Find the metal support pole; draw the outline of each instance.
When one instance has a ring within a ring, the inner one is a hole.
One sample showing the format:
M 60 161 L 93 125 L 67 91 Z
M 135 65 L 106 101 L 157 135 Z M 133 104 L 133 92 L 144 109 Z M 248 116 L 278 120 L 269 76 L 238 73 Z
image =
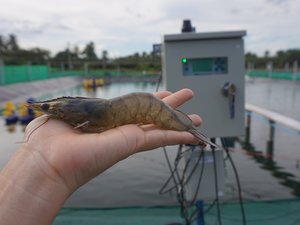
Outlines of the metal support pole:
M 28 62 L 27 65 L 27 77 L 28 81 L 32 81 L 32 67 L 31 62 Z
M 297 80 L 298 70 L 298 61 L 295 60 L 293 64 L 293 80 Z
M 51 64 L 48 60 L 47 65 L 47 70 L 46 79 L 49 79 L 50 78 L 51 70 Z
M 4 64 L 1 58 L 0 59 L 0 84 L 3 85 L 5 84 L 5 75 Z
M 202 200 L 198 200 L 196 203 L 197 211 L 198 212 L 197 215 L 197 225 L 202 225 L 206 224 L 204 222 L 204 204 Z
M 65 71 L 65 67 L 64 62 L 61 62 L 61 72 L 63 73 Z
M 88 75 L 88 71 L 89 69 L 88 66 L 89 68 L 88 64 L 89 63 L 84 63 L 84 76 L 87 77 Z
M 121 75 L 120 64 L 118 62 L 117 67 L 117 75 L 120 76 Z
M 267 156 L 268 158 L 273 159 L 274 144 L 275 130 L 275 121 L 271 120 L 269 120 L 270 128 L 269 140 L 267 142 Z
M 267 63 L 267 67 L 268 75 L 269 78 L 272 78 L 273 66 L 273 61 L 272 63 L 271 61 Z
M 70 44 L 68 41 L 67 46 L 67 56 L 68 64 L 68 68 L 69 72 L 71 70 L 73 70 L 72 58 L 70 50 Z
M 251 111 L 247 111 L 246 127 L 246 131 L 245 132 L 246 134 L 245 139 L 245 143 L 248 144 L 250 143 L 251 129 L 251 119 L 252 113 Z
M 289 66 L 289 62 L 286 62 L 284 66 L 284 71 L 288 73 L 290 71 Z

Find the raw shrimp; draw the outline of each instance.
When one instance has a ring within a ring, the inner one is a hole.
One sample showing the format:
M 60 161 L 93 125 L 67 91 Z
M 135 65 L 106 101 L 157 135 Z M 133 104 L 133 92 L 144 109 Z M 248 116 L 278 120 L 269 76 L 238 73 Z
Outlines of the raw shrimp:
M 51 118 L 59 119 L 84 132 L 95 133 L 102 132 L 112 128 L 128 124 L 153 124 L 164 129 L 179 131 L 187 131 L 191 133 L 203 143 L 216 147 L 218 146 L 213 143 L 205 136 L 196 130 L 191 120 L 186 114 L 174 109 L 152 94 L 148 93 L 133 93 L 110 99 L 76 97 L 62 97 L 55 99 L 45 101 L 30 103 L 29 107 L 35 110 L 40 111 L 46 114 Z

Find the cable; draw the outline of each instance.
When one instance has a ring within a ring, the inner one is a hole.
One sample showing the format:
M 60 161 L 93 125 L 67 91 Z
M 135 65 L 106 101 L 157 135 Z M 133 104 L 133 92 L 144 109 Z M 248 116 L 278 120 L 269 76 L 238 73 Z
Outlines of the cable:
M 194 196 L 191 202 L 191 204 L 194 204 L 196 200 L 198 193 L 200 189 L 200 185 L 201 183 L 204 170 L 205 160 L 205 153 L 203 149 L 201 149 L 201 155 L 200 155 L 194 168 L 197 166 L 200 161 L 201 158 L 202 160 L 201 170 L 197 185 L 196 190 L 194 194 Z M 191 172 L 190 177 L 192 176 L 192 172 L 193 174 L 194 172 L 195 171 Z
M 183 146 L 179 145 L 176 157 L 174 161 L 173 168 L 172 167 L 170 160 L 165 148 L 164 147 L 164 152 L 166 159 L 171 174 L 161 189 L 159 193 L 166 193 L 176 188 L 177 195 L 177 200 L 180 206 L 180 210 L 182 218 L 184 218 L 186 225 L 190 225 L 195 219 L 195 215 L 197 211 L 197 208 L 191 212 L 189 212 L 191 208 L 195 203 L 198 193 L 200 189 L 202 178 L 204 173 L 205 159 L 205 153 L 204 148 L 199 149 L 201 150 L 200 155 L 199 155 L 195 164 L 192 168 L 188 175 L 187 173 L 191 160 L 195 158 L 193 152 L 195 147 L 191 145 L 188 150 L 184 151 L 182 150 Z M 198 180 L 195 191 L 191 200 L 187 201 L 185 194 L 187 184 L 192 177 L 198 167 L 200 162 L 202 163 Z M 216 203 L 218 208 L 218 224 L 222 225 L 221 218 L 221 213 L 218 195 L 218 185 L 216 164 L 216 160 L 215 151 L 212 149 L 214 164 L 214 172 L 215 182 L 216 198 L 209 208 L 205 211 L 208 212 Z M 183 170 L 181 175 L 178 170 L 178 166 L 180 162 L 183 157 L 182 156 L 188 151 L 190 151 L 190 155 L 186 160 L 185 166 Z M 170 182 L 172 179 L 175 186 L 167 190 L 164 190 Z
M 204 149 L 202 148 L 201 154 L 200 157 L 198 157 L 197 161 L 193 167 L 190 173 L 184 183 L 183 186 L 187 185 L 187 184 L 196 170 L 200 161 L 202 158 L 204 153 Z M 175 187 L 175 186 L 172 187 L 163 192 L 159 192 L 162 194 L 172 191 Z M 188 164 L 192 155 L 191 154 L 186 164 L 185 168 L 186 168 L 187 168 L 187 164 Z M 191 149 L 189 149 L 182 153 L 183 154 L 187 152 L 192 150 L 193 152 L 194 148 Z M 170 176 L 169 178 L 168 180 L 170 180 Z M 166 187 L 162 188 L 163 189 Z M 183 169 L 185 170 L 187 169 L 185 169 Z M 168 182 L 170 181 L 166 181 Z
M 200 161 L 201 157 L 202 159 L 202 163 L 201 170 L 197 185 L 196 190 L 194 194 L 194 196 L 191 202 L 190 201 L 190 205 L 194 205 L 199 191 L 200 189 L 200 185 L 201 183 L 204 170 L 205 160 L 205 153 L 203 147 L 201 150 L 201 155 L 200 155 L 198 160 L 196 164 L 195 163 L 195 167 L 197 166 Z M 197 208 L 191 213 L 190 217 L 190 221 L 191 221 L 195 220 L 193 218 L 196 213 L 197 213 L 198 209 Z M 192 176 L 191 174 L 190 177 Z
M 171 176 L 174 182 L 177 193 L 177 199 L 180 205 L 181 210 L 181 214 L 184 218 L 186 223 L 186 225 L 189 225 L 190 223 L 188 219 L 187 211 L 185 205 L 185 201 L 184 190 L 182 186 L 182 182 L 180 179 L 180 177 L 177 169 L 179 162 L 181 158 L 179 153 L 181 152 L 182 146 L 183 145 L 180 145 L 177 154 L 177 156 L 174 163 L 174 170 L 172 169 L 170 161 L 165 148 L 164 146 L 163 149 L 171 174 L 170 179 L 169 178 L 160 191 L 160 193 L 161 193 L 163 189 L 167 186 L 171 179 Z M 159 89 L 159 87 L 162 79 L 162 75 L 161 73 L 157 82 L 156 91 L 156 93 Z M 179 182 L 176 181 L 174 174 L 176 174 L 177 178 Z M 178 182 L 180 185 L 178 188 Z
M 186 224 L 189 224 L 189 221 L 187 220 L 186 211 L 184 203 L 184 197 L 182 194 L 182 189 L 180 185 L 177 185 L 181 182 L 177 182 L 181 180 L 177 169 L 180 159 L 181 159 L 180 154 L 182 148 L 181 144 L 178 149 L 177 155 L 175 160 L 174 163 L 174 168 L 173 170 L 165 147 L 164 146 L 163 149 L 168 166 L 171 173 L 171 176 L 169 177 L 172 177 L 174 182 L 177 193 L 176 198 L 177 196 L 177 200 L 180 205 L 181 215 L 186 221 Z M 175 173 L 177 177 L 178 181 L 177 181 L 176 180 Z
M 174 169 L 173 170 L 167 153 L 165 146 L 164 148 L 163 146 L 163 151 L 165 156 L 166 162 L 167 160 L 168 167 L 171 173 L 169 177 L 162 187 L 159 192 L 159 194 L 164 194 L 171 191 L 173 189 L 176 188 L 177 190 L 178 184 L 174 175 L 176 169 L 177 169 L 174 165 Z M 171 180 L 172 179 L 173 179 L 174 185 L 172 188 L 172 189 L 168 189 L 169 190 L 165 191 L 164 190 Z
M 217 210 L 218 221 L 219 225 L 222 225 L 221 214 L 219 198 L 219 190 L 218 185 L 217 172 L 216 157 L 215 152 L 215 148 L 216 147 L 212 146 L 211 147 L 213 158 L 213 163 L 214 169 L 215 191 L 216 198 Z M 214 142 L 214 140 L 211 141 Z
M 168 185 L 177 169 L 178 165 L 177 164 L 179 163 L 176 163 L 173 170 L 172 168 L 171 170 L 171 174 L 160 190 L 159 193 L 160 194 L 164 194 L 170 192 L 174 189 L 176 188 L 177 183 L 176 181 L 176 185 L 173 186 L 166 190 L 164 190 L 167 186 Z M 189 151 L 193 151 L 194 149 L 194 147 L 193 147 L 184 151 L 183 152 L 181 147 L 181 150 L 177 155 L 176 159 L 180 160 L 183 157 L 181 156 L 185 154 Z M 200 159 L 199 157 L 197 162 L 194 166 L 191 173 L 190 174 L 183 184 L 184 187 L 190 180 L 192 174 L 194 173 L 198 163 L 201 158 Z M 183 173 L 185 173 L 192 158 L 190 154 L 190 156 L 183 170 Z M 170 169 L 170 162 L 166 152 L 165 153 L 166 159 L 169 167 Z M 181 178 L 178 180 L 183 180 L 183 178 Z M 163 150 L 165 151 L 165 149 Z
M 236 166 L 235 165 L 230 154 L 229 155 L 229 150 L 226 145 L 225 139 L 223 138 L 221 138 L 221 140 L 223 147 L 230 162 L 232 166 L 236 179 L 237 183 L 238 191 L 239 200 L 241 209 L 243 225 L 246 225 L 246 217 L 243 202 L 241 187 L 241 183 L 240 182 L 239 177 Z
M 190 225 L 188 209 L 187 202 L 185 196 L 185 189 L 181 177 L 184 177 L 184 174 L 181 175 L 183 176 L 180 176 L 178 170 L 175 171 L 180 185 L 179 184 L 179 188 L 180 192 L 178 194 L 178 198 L 181 204 L 181 214 L 184 219 L 185 219 L 185 223 L 186 225 Z M 177 157 L 175 160 L 175 164 L 178 165 L 180 160 L 182 157 L 182 149 L 183 145 L 182 144 L 178 146 L 180 147 L 179 148 L 177 153 Z
M 179 161 L 183 157 L 179 154 L 182 154 L 182 145 L 180 145 L 178 149 L 177 155 L 174 164 L 174 168 L 173 170 L 167 153 L 164 146 L 163 149 L 168 166 L 171 173 L 170 176 L 162 187 L 159 192 L 160 194 L 168 192 L 176 188 L 177 195 L 177 199 L 180 205 L 181 215 L 185 220 L 186 225 L 191 225 L 193 215 L 195 211 L 189 216 L 188 210 L 190 206 L 194 204 L 197 197 L 202 179 L 204 168 L 205 160 L 204 155 L 204 151 L 201 147 L 201 153 L 197 161 L 189 175 L 187 179 L 185 180 L 187 170 L 191 160 L 192 160 L 192 153 L 190 153 L 190 156 L 186 162 L 186 163 L 181 176 L 179 175 L 178 168 Z M 196 170 L 201 159 L 203 160 L 200 174 L 194 195 L 191 201 L 187 205 L 187 201 L 185 197 L 185 187 L 188 182 Z M 218 194 L 219 190 L 218 189 L 217 170 L 216 163 L 215 148 L 211 146 L 213 156 L 214 164 L 215 183 L 216 199 L 211 207 L 217 202 L 218 217 L 219 225 L 222 225 L 220 207 Z M 162 79 L 162 75 L 161 73 L 157 82 L 156 91 L 157 93 Z M 164 190 L 167 186 L 172 179 L 175 186 L 165 191 Z M 192 151 L 194 149 L 189 149 Z M 176 173 L 176 178 L 175 176 Z M 176 179 L 177 176 L 177 181 Z

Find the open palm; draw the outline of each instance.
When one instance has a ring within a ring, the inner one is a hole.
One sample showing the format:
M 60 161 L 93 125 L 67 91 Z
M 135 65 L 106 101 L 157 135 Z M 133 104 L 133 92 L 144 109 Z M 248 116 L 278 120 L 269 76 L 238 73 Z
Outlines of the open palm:
M 119 127 L 101 133 L 85 134 L 73 128 L 61 121 L 53 119 L 48 119 L 45 115 L 34 120 L 27 126 L 25 134 L 25 140 L 28 139 L 23 145 L 24 149 L 28 149 L 30 155 L 35 162 L 44 173 L 52 179 L 62 182 L 66 185 L 71 193 L 83 184 L 119 161 L 139 151 L 148 150 L 167 145 L 171 145 L 183 143 L 198 143 L 197 139 L 187 132 L 180 132 L 160 129 L 153 125 L 146 125 L 140 126 L 132 124 Z M 175 108 L 192 98 L 193 94 L 189 89 L 183 89 L 173 94 L 165 91 L 154 94 L 174 108 Z M 195 125 L 200 125 L 201 121 L 200 117 L 196 115 L 189 115 Z M 44 124 L 37 129 L 36 129 L 40 124 Z

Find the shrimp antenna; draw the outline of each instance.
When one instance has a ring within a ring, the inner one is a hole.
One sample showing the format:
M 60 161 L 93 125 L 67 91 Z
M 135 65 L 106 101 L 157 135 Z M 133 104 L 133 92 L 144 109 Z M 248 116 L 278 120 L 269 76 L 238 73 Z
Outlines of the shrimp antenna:
M 50 117 L 47 117 L 45 121 L 32 130 L 29 134 L 26 140 L 24 141 L 15 142 L 18 144 L 27 143 L 28 143 L 29 139 L 34 132 L 49 121 Z
M 187 130 L 202 142 L 211 146 L 212 147 L 217 148 L 221 148 L 222 150 L 222 148 L 211 141 L 209 140 L 210 139 L 195 129 L 189 129 L 191 130 Z

